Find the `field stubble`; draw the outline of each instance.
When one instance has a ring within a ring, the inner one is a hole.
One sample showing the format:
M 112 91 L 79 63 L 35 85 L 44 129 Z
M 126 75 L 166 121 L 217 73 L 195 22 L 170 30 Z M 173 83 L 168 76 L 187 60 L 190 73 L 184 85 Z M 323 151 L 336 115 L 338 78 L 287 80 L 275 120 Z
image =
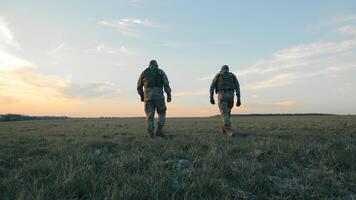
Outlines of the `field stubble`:
M 169 139 L 149 139 L 145 132 L 144 118 L 78 119 L 44 121 L 0 122 L 0 199 L 175 199 L 339 199 L 356 199 L 356 116 L 279 116 L 277 117 L 233 117 L 233 125 L 238 134 L 237 139 L 230 139 L 221 134 L 219 118 L 169 118 L 165 129 Z

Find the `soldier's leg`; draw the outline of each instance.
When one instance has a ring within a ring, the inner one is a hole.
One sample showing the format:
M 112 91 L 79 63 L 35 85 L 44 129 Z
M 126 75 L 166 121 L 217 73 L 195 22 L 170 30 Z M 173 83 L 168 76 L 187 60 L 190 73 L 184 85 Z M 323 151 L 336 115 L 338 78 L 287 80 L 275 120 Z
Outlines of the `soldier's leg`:
M 154 121 L 155 109 L 155 105 L 153 101 L 151 100 L 145 102 L 145 107 L 146 119 L 147 131 L 151 138 L 152 137 L 154 136 Z
M 228 107 L 228 117 L 227 115 L 228 120 L 228 124 L 229 128 L 227 129 L 228 131 L 228 135 L 234 137 L 232 136 L 236 136 L 235 135 L 232 129 L 231 122 L 231 109 L 232 109 L 234 104 L 233 97 L 231 98 L 227 101 Z
M 165 124 L 166 116 L 166 108 L 167 110 L 164 99 L 161 99 L 156 101 L 156 107 L 158 115 L 158 120 L 157 125 L 156 136 L 163 136 L 163 128 Z
M 219 107 L 220 111 L 223 124 L 223 133 L 226 134 L 224 133 L 229 133 L 229 132 L 231 129 L 229 113 L 229 106 L 228 102 L 223 100 L 219 100 Z

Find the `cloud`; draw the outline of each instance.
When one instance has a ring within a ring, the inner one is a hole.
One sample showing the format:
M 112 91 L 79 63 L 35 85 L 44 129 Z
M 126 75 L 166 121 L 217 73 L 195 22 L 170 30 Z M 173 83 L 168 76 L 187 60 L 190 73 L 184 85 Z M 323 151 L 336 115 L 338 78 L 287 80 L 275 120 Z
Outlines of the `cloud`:
M 341 15 L 333 19 L 332 21 L 337 22 L 345 22 L 356 21 L 356 14 L 344 14 L 346 15 Z
M 96 49 L 98 52 L 110 54 L 115 55 L 129 55 L 134 54 L 134 52 L 128 48 L 124 46 L 122 46 L 118 48 L 114 48 L 107 46 L 102 43 L 101 43 L 97 45 Z
M 356 48 L 356 39 L 351 39 L 335 42 L 318 42 L 307 44 L 297 45 L 299 46 L 283 49 L 273 54 L 271 58 L 261 60 L 250 66 L 245 69 L 236 72 L 241 81 L 246 84 L 248 89 L 264 89 L 274 87 L 278 87 L 298 82 L 303 79 L 313 80 L 317 76 L 337 76 L 337 73 L 349 69 L 356 68 L 356 56 L 354 52 Z
M 32 63 L 28 62 L 28 61 L 15 56 L 11 54 L 0 48 L 0 70 L 10 70 L 16 68 L 22 67 L 24 66 L 29 67 L 33 66 Z
M 19 44 L 15 39 L 13 35 L 11 30 L 9 29 L 8 24 L 3 17 L 0 17 L 0 70 L 8 70 L 24 66 L 29 67 L 33 66 L 32 65 L 31 63 L 23 59 L 17 57 L 8 52 L 9 47 L 10 48 L 15 48 L 15 50 L 20 50 L 21 48 Z
M 51 64 L 55 65 L 59 64 L 63 62 L 64 57 L 70 48 L 69 47 L 69 46 L 64 43 L 61 43 L 56 46 L 48 51 L 48 53 L 50 61 Z
M 21 101 L 31 100 L 32 101 L 46 101 L 56 99 L 65 99 L 69 100 L 73 99 L 80 99 L 102 97 L 114 95 L 118 93 L 118 87 L 111 83 L 93 82 L 80 84 L 74 83 L 69 80 L 54 76 L 42 74 L 37 72 L 36 68 L 31 62 L 17 57 L 0 49 L 0 95 L 1 99 L 9 99 Z
M 264 79 L 272 74 L 275 76 L 262 82 L 260 86 L 256 87 L 249 87 L 252 88 L 267 88 L 261 85 L 274 87 L 275 86 L 284 84 L 273 84 L 283 80 L 287 81 L 287 78 L 286 74 L 289 74 L 288 78 L 295 77 L 290 74 L 295 73 L 299 74 L 294 78 L 309 77 L 316 72 L 323 71 L 333 71 L 347 69 L 345 66 L 354 66 L 355 61 L 354 53 L 351 52 L 356 48 L 356 39 L 348 40 L 334 42 L 317 42 L 308 44 L 304 44 L 280 50 L 274 53 L 270 58 L 259 60 L 254 64 L 242 70 L 236 72 L 239 78 L 245 79 L 249 81 L 256 81 L 261 78 Z M 201 81 L 212 80 L 215 75 L 209 75 L 196 79 Z M 302 71 L 304 75 L 300 74 Z
M 0 17 L 0 47 L 3 46 L 9 46 L 14 47 L 18 49 L 22 49 L 21 48 L 18 42 L 15 40 L 13 35 L 11 31 L 8 26 L 8 24 L 3 17 Z
M 31 62 L 16 55 L 14 51 L 10 51 L 7 47 L 15 47 L 19 46 L 12 34 L 12 33 L 4 19 L 0 18 L 0 91 L 0 101 L 8 104 L 14 102 L 19 102 L 24 104 L 28 103 L 29 105 L 41 103 L 48 104 L 55 104 L 59 102 L 80 102 L 87 101 L 90 99 L 99 99 L 103 97 L 111 97 L 118 94 L 118 86 L 107 82 L 98 82 L 92 81 L 88 83 L 76 83 L 68 79 L 41 73 L 37 69 L 37 67 Z M 117 49 L 111 48 L 101 44 L 99 44 L 96 50 L 102 52 L 114 54 L 128 54 L 132 52 L 124 47 Z M 67 47 L 64 43 L 60 43 L 54 48 L 47 53 L 53 58 L 58 58 L 58 53 Z
M 45 76 L 34 72 L 34 68 L 23 67 L 10 70 L 0 70 L 0 76 L 2 77 L 0 80 L 0 96 L 3 96 L 4 94 L 14 100 L 21 102 L 31 101 L 42 102 L 50 101 L 56 99 L 61 99 L 65 98 L 62 93 L 71 85 L 67 81 L 52 77 Z
M 62 50 L 65 45 L 66 44 L 62 43 L 60 44 L 54 48 L 49 51 L 49 54 L 55 54 L 59 52 L 61 50 Z
M 344 27 L 340 27 L 338 30 L 339 32 L 347 35 L 352 35 L 356 36 L 356 27 L 354 26 L 342 26 Z
M 273 103 L 274 105 L 286 107 L 294 106 L 299 102 L 295 100 L 285 100 L 287 101 L 282 101 Z
M 71 97 L 88 98 L 101 97 L 108 96 L 112 96 L 119 93 L 119 90 L 117 86 L 111 83 L 105 82 L 91 82 L 93 83 L 89 83 L 82 85 L 74 84 L 72 83 L 69 88 L 65 89 L 65 94 L 70 96 Z
M 140 35 L 140 33 L 135 29 L 138 27 L 151 27 L 155 24 L 153 22 L 147 19 L 139 19 L 126 18 L 116 21 L 104 21 L 106 20 L 99 21 L 99 24 L 103 26 L 111 27 L 117 29 L 122 36 L 131 37 L 139 37 Z
M 310 65 L 318 61 L 327 61 L 330 55 L 334 55 L 348 51 L 354 49 L 356 46 L 356 40 L 345 40 L 347 41 L 333 42 L 318 42 L 309 44 L 305 44 L 281 50 L 273 54 L 272 58 L 259 61 L 255 64 L 245 69 L 238 72 L 239 76 L 243 76 L 270 73 L 287 69 L 298 68 L 296 69 L 312 67 Z
M 38 72 L 33 64 L 23 59 L 17 57 L 13 55 L 9 55 L 13 60 L 18 61 L 16 67 L 0 68 L 0 102 L 2 106 L 0 106 L 0 113 L 17 113 L 35 115 L 59 115 L 82 116 L 108 116 L 112 115 L 121 116 L 131 113 L 128 112 L 133 109 L 134 105 L 116 100 L 111 97 L 117 97 L 118 92 L 118 87 L 112 83 L 102 82 L 94 82 L 78 84 L 66 79 L 59 77 L 47 75 Z M 19 66 L 22 61 L 29 65 Z
M 79 84 L 63 79 L 54 76 L 44 75 L 36 72 L 35 68 L 24 67 L 5 71 L 0 71 L 0 76 L 2 77 L 0 80 L 0 94 L 7 94 L 5 96 L 20 99 L 42 99 L 42 100 L 55 98 L 68 99 L 79 98 L 79 99 L 103 97 L 108 96 L 112 96 L 118 94 L 118 86 L 111 83 L 103 82 L 95 82 Z
M 207 76 L 197 78 L 196 80 L 201 81 L 206 81 L 211 80 L 212 81 L 215 75 L 212 74 Z
M 279 74 L 281 75 L 277 75 L 268 80 L 256 83 L 248 87 L 247 89 L 263 89 L 267 88 L 284 86 L 289 84 L 293 83 L 292 75 L 290 74 Z
M 335 42 L 319 42 L 308 44 L 300 45 L 296 47 L 285 49 L 278 52 L 274 54 L 274 58 L 281 60 L 286 60 L 288 61 L 292 59 L 301 59 L 310 57 L 337 53 L 344 51 L 350 50 L 356 46 L 356 41 L 354 40 L 345 40 L 347 41 Z
M 270 88 L 280 88 L 287 86 L 306 83 L 307 82 L 322 80 L 322 77 L 335 78 L 342 72 L 346 70 L 356 69 L 356 38 L 352 37 L 337 41 L 320 41 L 298 45 L 279 50 L 272 54 L 269 58 L 261 59 L 244 69 L 235 72 L 239 80 L 243 92 L 247 92 L 250 90 L 266 90 Z M 355 26 L 344 26 L 337 29 L 339 33 L 350 35 L 354 35 L 356 31 Z M 202 81 L 208 81 L 213 79 L 214 75 L 209 75 L 196 79 Z M 353 19 L 350 15 L 347 19 L 349 20 Z

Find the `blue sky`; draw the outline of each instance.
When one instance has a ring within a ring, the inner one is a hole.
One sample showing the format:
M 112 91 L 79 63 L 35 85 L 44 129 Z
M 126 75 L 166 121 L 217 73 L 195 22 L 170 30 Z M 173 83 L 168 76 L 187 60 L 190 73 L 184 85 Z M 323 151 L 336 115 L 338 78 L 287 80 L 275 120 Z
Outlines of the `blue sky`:
M 218 112 L 217 107 L 209 105 L 208 91 L 211 80 L 223 64 L 227 64 L 240 80 L 243 106 L 239 108 L 234 108 L 233 112 L 256 113 L 318 112 L 344 114 L 356 114 L 355 76 L 356 68 L 356 3 L 352 1 L 297 1 L 293 2 L 281 1 L 160 1 L 141 0 L 121 1 L 33 1 L 0 1 L 0 113 L 9 112 L 19 112 L 27 114 L 41 114 L 83 116 L 143 116 L 142 106 L 136 93 L 136 82 L 140 73 L 147 65 L 150 59 L 155 58 L 168 75 L 173 91 L 173 102 L 168 104 L 169 116 L 208 116 Z

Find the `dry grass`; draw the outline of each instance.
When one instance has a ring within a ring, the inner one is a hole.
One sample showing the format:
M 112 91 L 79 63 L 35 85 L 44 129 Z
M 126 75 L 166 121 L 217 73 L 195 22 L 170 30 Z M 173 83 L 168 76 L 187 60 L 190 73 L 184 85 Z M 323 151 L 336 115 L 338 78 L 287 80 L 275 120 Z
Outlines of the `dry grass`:
M 145 133 L 145 123 L 143 118 L 121 119 L 78 119 L 47 121 L 0 122 L 0 199 L 71 199 L 75 198 L 92 199 L 272 199 L 356 199 L 356 116 L 327 116 L 283 117 L 234 117 L 233 124 L 238 132 L 237 140 L 228 139 L 220 134 L 219 118 L 194 118 L 168 119 L 166 129 L 169 138 L 150 140 Z

